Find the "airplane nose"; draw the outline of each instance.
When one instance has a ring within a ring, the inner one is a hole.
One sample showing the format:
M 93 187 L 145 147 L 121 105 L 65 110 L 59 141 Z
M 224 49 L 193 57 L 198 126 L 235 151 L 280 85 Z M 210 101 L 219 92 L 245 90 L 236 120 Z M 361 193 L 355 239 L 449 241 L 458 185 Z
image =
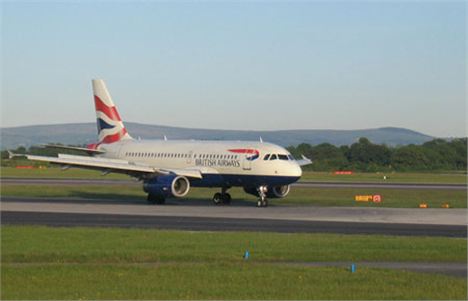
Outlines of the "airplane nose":
M 293 176 L 297 177 L 301 177 L 302 175 L 302 169 L 300 165 L 296 162 L 294 162 L 294 167 L 292 169 Z

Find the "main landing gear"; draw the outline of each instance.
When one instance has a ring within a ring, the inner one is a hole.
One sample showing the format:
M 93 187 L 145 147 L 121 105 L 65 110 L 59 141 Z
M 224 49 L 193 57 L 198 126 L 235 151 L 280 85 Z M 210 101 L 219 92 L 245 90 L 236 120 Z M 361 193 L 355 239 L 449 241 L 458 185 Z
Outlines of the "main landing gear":
M 266 198 L 268 189 L 267 186 L 259 186 L 257 189 L 257 190 L 259 197 L 258 201 L 257 202 L 257 207 L 268 207 L 268 199 Z
M 147 199 L 148 203 L 153 204 L 164 204 L 165 202 L 165 200 L 164 196 L 159 195 L 155 194 L 148 194 Z
M 228 193 L 227 192 L 228 188 L 223 187 L 221 193 L 215 193 L 212 200 L 215 205 L 226 204 L 224 205 L 229 205 L 231 201 L 231 195 Z

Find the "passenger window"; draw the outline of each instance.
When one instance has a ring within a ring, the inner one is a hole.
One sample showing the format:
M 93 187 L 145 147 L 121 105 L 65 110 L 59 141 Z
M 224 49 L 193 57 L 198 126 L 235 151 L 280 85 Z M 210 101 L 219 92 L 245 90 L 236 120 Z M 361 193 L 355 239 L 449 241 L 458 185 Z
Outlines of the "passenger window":
M 277 155 L 276 154 L 272 154 L 270 158 L 270 160 L 276 160 L 277 159 Z
M 288 158 L 287 155 L 281 154 L 279 154 L 278 157 L 280 160 L 286 160 L 287 162 Z
M 268 160 L 270 156 L 270 154 L 266 154 L 264 158 L 264 160 Z

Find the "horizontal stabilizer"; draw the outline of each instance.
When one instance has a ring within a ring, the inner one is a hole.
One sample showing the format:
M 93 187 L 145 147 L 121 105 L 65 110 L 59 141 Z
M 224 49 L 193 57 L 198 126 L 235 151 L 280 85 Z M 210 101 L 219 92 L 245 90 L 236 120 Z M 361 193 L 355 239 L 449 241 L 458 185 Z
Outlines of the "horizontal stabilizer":
M 106 152 L 100 150 L 87 148 L 81 147 L 66 146 L 62 145 L 52 144 L 44 144 L 40 146 L 42 146 L 46 148 L 52 148 L 69 150 L 73 150 L 80 151 L 90 154 L 102 154 Z

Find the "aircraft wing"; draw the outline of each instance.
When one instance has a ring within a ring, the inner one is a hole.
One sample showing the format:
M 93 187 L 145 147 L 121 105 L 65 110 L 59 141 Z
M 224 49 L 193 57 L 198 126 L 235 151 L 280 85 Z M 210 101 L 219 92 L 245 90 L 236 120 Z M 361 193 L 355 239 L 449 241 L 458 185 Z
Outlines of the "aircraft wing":
M 296 160 L 299 165 L 302 166 L 308 165 L 313 163 L 312 160 L 311 160 L 303 155 L 301 155 L 302 159 L 298 160 Z
M 155 175 L 163 175 L 174 174 L 184 176 L 191 178 L 203 178 L 199 170 L 189 169 L 174 169 L 160 168 L 138 163 L 117 159 L 71 155 L 59 154 L 58 157 L 53 157 L 30 155 L 25 155 L 29 160 L 46 162 L 68 166 L 72 166 L 91 169 L 100 170 L 106 172 L 112 172 L 128 174 L 134 176 L 141 177 Z

